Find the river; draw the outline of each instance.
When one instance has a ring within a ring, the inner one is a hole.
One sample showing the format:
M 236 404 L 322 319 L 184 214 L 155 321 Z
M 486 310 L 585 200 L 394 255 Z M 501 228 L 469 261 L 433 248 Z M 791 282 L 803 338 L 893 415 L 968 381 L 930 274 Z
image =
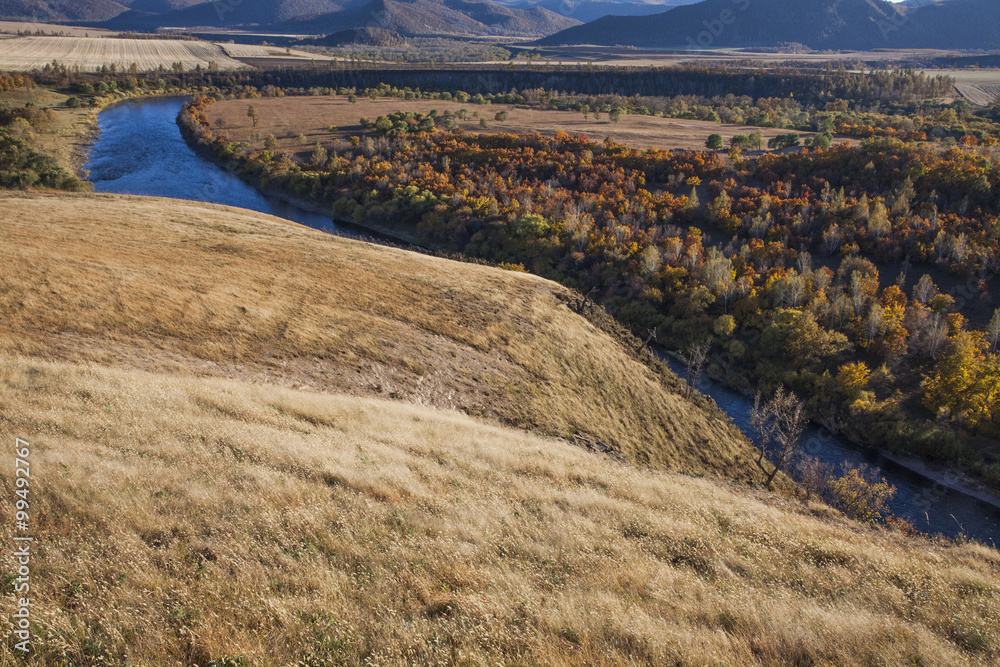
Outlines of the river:
M 335 223 L 331 217 L 308 211 L 281 200 L 263 195 L 254 188 L 191 149 L 181 135 L 176 119 L 185 100 L 180 98 L 159 98 L 122 103 L 106 109 L 99 116 L 99 135 L 92 148 L 88 168 L 97 192 L 165 197 L 216 203 L 262 212 L 326 231 L 353 236 L 376 236 Z M 866 463 L 880 467 L 886 479 L 898 489 L 890 505 L 893 513 L 912 522 L 920 530 L 954 536 L 962 533 L 988 544 L 1000 543 L 1000 510 L 992 505 L 941 484 L 884 457 L 874 450 L 859 448 L 833 434 L 811 427 L 805 435 L 803 450 L 810 456 L 834 465 Z M 752 400 L 719 384 L 706 382 L 699 388 L 714 399 L 739 427 L 746 431 Z M 683 374 L 683 368 L 673 361 L 674 370 Z

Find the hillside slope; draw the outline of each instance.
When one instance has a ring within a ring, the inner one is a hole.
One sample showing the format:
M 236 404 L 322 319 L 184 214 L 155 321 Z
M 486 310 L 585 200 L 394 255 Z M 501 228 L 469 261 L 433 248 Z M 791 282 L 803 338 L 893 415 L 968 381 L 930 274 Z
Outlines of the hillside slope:
M 125 4 L 109 0 L 0 0 L 0 20 L 22 20 L 47 22 L 70 21 L 101 21 L 110 19 L 128 10 Z
M 899 10 L 885 0 L 758 0 L 754 2 L 735 2 L 731 0 L 706 0 L 696 4 L 677 7 L 663 13 L 645 17 L 607 17 L 551 36 L 540 42 L 546 44 L 595 44 L 608 45 L 623 44 L 647 47 L 679 46 L 697 48 L 770 46 L 796 43 L 815 48 L 858 49 L 869 48 L 879 40 L 884 42 L 880 25 L 901 21 Z
M 539 42 L 543 44 L 581 44 L 700 48 L 739 47 L 769 47 L 800 43 L 814 49 L 863 50 L 886 48 L 1000 49 L 1000 4 L 993 0 L 953 0 L 916 7 L 903 7 L 881 0 L 756 0 L 752 2 L 725 0 L 706 0 L 697 4 L 679 7 L 648 17 L 610 16 L 558 33 Z
M 224 380 L 28 360 L 0 354 L 0 430 L 31 438 L 31 534 L 38 541 L 30 575 L 37 650 L 25 664 L 492 665 L 836 664 L 992 665 L 1000 650 L 1000 553 L 982 546 L 934 544 L 825 517 L 823 508 L 789 504 L 720 483 L 644 470 L 556 441 L 490 426 L 454 412 Z M 6 508 L 0 534 L 11 545 L 13 518 Z M 9 642 L 2 643 L 0 657 L 13 663 Z M 4 475 L 4 494 L 13 497 L 12 476 Z M 10 610 L 13 596 L 9 578 L 3 588 Z
M 110 196 L 7 196 L 0 196 L 0 235 L 19 241 L 0 247 L 0 305 L 6 314 L 0 322 L 0 350 L 43 358 L 94 362 L 155 370 L 170 369 L 393 399 L 457 409 L 569 439 L 579 432 L 609 443 L 632 461 L 678 470 L 736 477 L 749 448 L 742 436 L 717 414 L 692 407 L 661 377 L 631 357 L 618 342 L 566 307 L 567 291 L 556 284 L 529 275 L 443 260 L 339 238 L 264 215 L 191 202 Z
M 25 664 L 406 665 L 920 664 L 989 665 L 1000 656 L 1000 553 L 982 546 L 913 539 L 842 520 L 822 505 L 789 502 L 733 484 L 652 470 L 449 408 L 561 435 L 585 425 L 635 459 L 681 469 L 725 475 L 747 448 L 719 419 L 682 400 L 611 338 L 565 307 L 563 289 L 539 278 L 340 239 L 260 214 L 199 203 L 115 196 L 0 195 L 0 249 L 0 432 L 30 441 L 31 608 L 36 651 L 25 661 L 0 644 L 0 661 Z M 2 503 L 0 538 L 13 543 L 11 503 Z M 14 606 L 13 578 L 0 584 L 9 608 Z M 1 492 L 12 499 L 14 476 L 7 474 Z
M 372 0 L 366 4 L 319 16 L 307 21 L 297 20 L 281 25 L 282 31 L 304 33 L 332 33 L 352 28 L 369 27 L 392 30 L 406 36 L 439 35 L 514 36 L 527 37 L 548 35 L 578 24 L 579 21 L 556 14 L 546 9 L 535 7 L 524 9 L 511 8 L 488 0 Z

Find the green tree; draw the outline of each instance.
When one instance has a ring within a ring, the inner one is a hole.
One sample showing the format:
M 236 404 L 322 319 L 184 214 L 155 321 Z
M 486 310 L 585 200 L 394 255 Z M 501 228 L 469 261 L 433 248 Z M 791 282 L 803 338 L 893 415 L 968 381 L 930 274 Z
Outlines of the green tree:
M 722 135 L 717 133 L 712 133 L 714 134 L 710 134 L 706 143 L 706 148 L 717 151 L 722 149 L 724 146 L 724 139 Z
M 260 115 L 258 110 L 255 105 L 249 105 L 247 115 L 252 121 L 252 126 L 255 130 L 259 121 Z

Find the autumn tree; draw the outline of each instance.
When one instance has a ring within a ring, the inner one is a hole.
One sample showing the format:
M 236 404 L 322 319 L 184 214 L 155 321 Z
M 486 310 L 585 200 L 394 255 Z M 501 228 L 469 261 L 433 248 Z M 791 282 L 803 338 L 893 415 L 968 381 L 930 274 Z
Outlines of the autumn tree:
M 753 409 L 750 414 L 750 425 L 757 437 L 759 452 L 756 464 L 765 477 L 764 486 L 769 489 L 775 477 L 785 464 L 793 457 L 799 446 L 807 421 L 803 405 L 792 392 L 786 392 L 783 386 L 779 386 L 772 398 L 766 401 L 759 391 L 756 395 Z M 774 450 L 774 462 L 768 461 L 766 457 L 768 450 Z
M 991 418 L 1000 397 L 1000 381 L 995 372 L 996 364 L 987 364 L 981 354 L 981 340 L 978 334 L 960 330 L 947 344 L 932 374 L 925 379 L 923 401 L 925 406 L 934 411 L 946 410 L 954 420 L 972 427 Z
M 260 116 L 259 112 L 255 105 L 249 105 L 247 115 L 252 121 L 252 127 L 256 130 Z

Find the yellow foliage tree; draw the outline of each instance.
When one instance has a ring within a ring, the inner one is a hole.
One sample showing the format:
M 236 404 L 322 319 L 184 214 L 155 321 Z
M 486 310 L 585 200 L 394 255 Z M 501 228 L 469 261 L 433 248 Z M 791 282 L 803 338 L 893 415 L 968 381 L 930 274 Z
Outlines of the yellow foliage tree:
M 841 365 L 836 379 L 838 384 L 845 393 L 849 395 L 854 395 L 863 390 L 867 385 L 868 380 L 871 374 L 870 370 L 864 362 L 854 362 Z
M 971 427 L 990 420 L 997 409 L 997 403 L 1000 396 L 1000 365 L 993 359 L 986 361 L 981 353 L 982 343 L 981 335 L 960 330 L 948 343 L 932 375 L 925 378 L 923 403 L 927 408 L 937 411 L 947 409 L 955 419 Z

